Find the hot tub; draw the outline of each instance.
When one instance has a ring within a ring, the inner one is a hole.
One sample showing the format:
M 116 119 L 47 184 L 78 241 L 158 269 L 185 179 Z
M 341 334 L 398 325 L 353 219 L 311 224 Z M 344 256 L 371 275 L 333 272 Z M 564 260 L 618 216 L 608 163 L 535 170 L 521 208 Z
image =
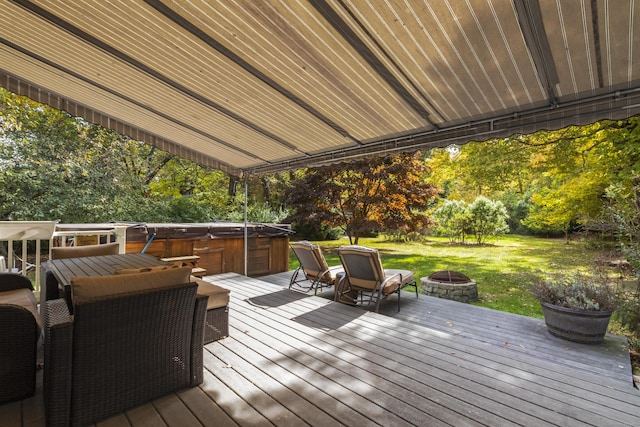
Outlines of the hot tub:
M 231 272 L 244 274 L 244 223 L 219 222 L 209 223 L 153 223 L 127 224 L 126 233 L 126 253 L 140 252 L 144 249 L 145 253 L 161 258 L 195 255 L 199 255 L 198 267 L 206 269 L 207 275 Z M 292 233 L 289 224 L 247 224 L 247 251 L 248 255 L 247 272 L 248 276 L 258 276 L 288 271 L 289 267 L 289 237 Z M 70 231 L 74 230 L 81 231 L 85 229 L 111 229 L 114 224 L 68 224 L 59 226 L 58 230 Z M 94 241 L 83 244 L 98 243 Z

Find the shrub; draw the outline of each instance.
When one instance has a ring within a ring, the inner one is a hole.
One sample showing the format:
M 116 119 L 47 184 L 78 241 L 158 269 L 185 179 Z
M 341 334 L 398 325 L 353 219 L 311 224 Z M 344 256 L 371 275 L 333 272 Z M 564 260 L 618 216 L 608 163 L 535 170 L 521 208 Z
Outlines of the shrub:
M 249 222 L 267 223 L 271 223 L 275 224 L 280 223 L 289 216 L 289 212 L 285 209 L 276 209 L 271 207 L 269 203 L 264 202 L 262 203 L 252 203 L 247 206 L 247 218 Z M 228 215 L 229 220 L 241 222 L 244 221 L 244 212 L 240 209 Z
M 506 221 L 508 217 L 507 211 L 502 202 L 489 200 L 488 198 L 480 196 L 469 206 L 470 222 L 469 226 L 471 231 L 475 236 L 478 245 L 485 243 L 490 236 L 495 236 L 503 234 L 510 230 Z
M 502 202 L 489 200 L 488 198 L 480 196 L 474 202 L 467 206 L 464 201 L 452 200 L 448 200 L 432 214 L 438 223 L 438 232 L 448 237 L 452 241 L 465 242 L 467 236 L 474 235 L 477 244 L 483 244 L 490 236 L 497 236 L 506 233 L 509 229 L 507 222 L 508 214 Z
M 507 223 L 509 227 L 509 232 L 517 234 L 532 234 L 531 230 L 525 226 L 522 222 L 527 216 L 531 207 L 531 203 L 529 200 L 529 196 L 512 193 L 506 193 L 500 199 L 504 205 L 508 215 Z
M 620 296 L 616 286 L 612 285 L 610 279 L 602 272 L 596 271 L 591 275 L 577 271 L 573 273 L 556 273 L 546 278 L 539 280 L 531 289 L 533 295 L 538 301 L 572 309 L 595 311 L 615 311 L 620 305 Z
M 395 230 L 389 230 L 384 233 L 385 240 L 392 242 L 424 242 L 426 239 L 427 231 L 408 231 L 404 229 L 399 229 Z
M 627 296 L 622 303 L 617 311 L 618 319 L 622 325 L 626 327 L 630 332 L 630 336 L 628 336 L 631 346 L 634 348 L 640 349 L 640 298 L 636 295 Z
M 433 215 L 438 224 L 437 228 L 437 232 L 449 238 L 450 241 L 464 243 L 466 235 L 469 231 L 469 227 L 470 217 L 468 209 L 466 205 L 463 201 L 455 200 L 446 200 L 443 205 L 436 210 Z
M 292 228 L 296 234 L 296 238 L 314 241 L 319 240 L 338 240 L 344 233 L 342 229 L 330 227 L 324 224 L 312 223 L 293 223 Z

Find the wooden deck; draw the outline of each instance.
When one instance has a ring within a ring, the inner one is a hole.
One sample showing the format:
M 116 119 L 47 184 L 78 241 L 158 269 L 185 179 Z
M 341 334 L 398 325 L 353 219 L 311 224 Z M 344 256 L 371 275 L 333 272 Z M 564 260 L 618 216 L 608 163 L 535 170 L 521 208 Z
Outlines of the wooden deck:
M 401 313 L 396 313 L 396 301 L 388 301 L 380 311 L 389 310 L 393 317 L 333 302 L 325 298 L 297 293 L 285 289 L 289 273 L 254 279 L 233 274 L 210 276 L 205 279 L 231 289 L 230 337 L 205 346 L 205 382 L 199 387 L 172 394 L 98 424 L 107 426 L 142 425 L 280 426 L 453 425 L 599 426 L 640 425 L 640 393 L 633 387 L 625 339 L 609 335 L 602 346 L 584 346 L 556 339 L 545 332 L 543 321 L 434 298 L 403 292 Z M 41 388 L 34 398 L 0 406 L 0 424 L 10 426 L 44 426 Z

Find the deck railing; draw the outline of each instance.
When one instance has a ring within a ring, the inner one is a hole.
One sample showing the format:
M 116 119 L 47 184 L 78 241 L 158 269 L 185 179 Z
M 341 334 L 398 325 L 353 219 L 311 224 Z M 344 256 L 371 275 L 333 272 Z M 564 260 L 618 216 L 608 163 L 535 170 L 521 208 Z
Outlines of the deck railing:
M 32 278 L 36 292 L 40 291 L 42 241 L 49 241 L 49 248 L 56 246 L 74 246 L 82 239 L 93 238 L 95 244 L 117 241 L 120 245 L 119 252 L 126 253 L 126 230 L 129 225 L 121 225 L 115 224 L 109 228 L 72 230 L 74 231 L 60 230 L 61 226 L 57 221 L 0 221 L 0 247 L 3 251 L 0 255 L 0 271 L 10 271 L 22 274 Z

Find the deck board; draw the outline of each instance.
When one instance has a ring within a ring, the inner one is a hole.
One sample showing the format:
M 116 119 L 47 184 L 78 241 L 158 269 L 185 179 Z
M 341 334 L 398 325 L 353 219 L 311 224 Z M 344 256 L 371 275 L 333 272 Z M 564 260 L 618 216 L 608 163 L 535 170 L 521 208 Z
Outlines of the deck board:
M 249 359 L 254 363 L 260 365 L 273 380 L 295 392 L 299 396 L 307 402 L 313 402 L 317 408 L 326 414 L 318 418 L 322 421 L 326 420 L 328 425 L 338 425 L 342 423 L 349 425 L 373 425 L 370 420 L 360 414 L 350 411 L 349 405 L 336 397 L 344 394 L 344 389 L 336 384 L 328 384 L 322 374 L 305 365 L 301 364 L 290 358 L 283 358 L 282 354 L 272 346 L 254 338 L 254 334 L 248 334 L 238 331 L 237 339 L 227 341 L 221 345 Z
M 621 338 L 608 335 L 604 346 L 586 346 L 563 342 L 545 333 L 542 321 L 467 305 L 403 292 L 399 314 L 394 299 L 382 304 L 380 314 L 330 301 L 325 294 L 316 297 L 287 290 L 288 273 L 258 279 L 232 274 L 208 276 L 206 280 L 231 289 L 230 337 L 205 345 L 203 385 L 173 393 L 97 424 L 101 426 L 173 426 L 196 425 L 226 426 L 429 425 L 475 426 L 514 425 L 537 426 L 553 425 L 582 426 L 640 425 L 640 394 L 630 382 L 630 365 Z M 43 371 L 39 371 L 36 397 L 0 406 L 2 426 L 44 426 L 41 381 Z
M 269 425 L 270 424 L 265 417 L 260 414 L 250 403 L 246 401 L 224 382 L 219 377 L 224 377 L 223 373 L 225 369 L 228 369 L 227 365 L 218 359 L 205 353 L 206 366 L 203 384 L 199 387 L 207 392 L 213 403 L 218 406 L 231 418 L 241 426 Z
M 221 427 L 236 427 L 240 424 L 236 422 L 214 402 L 201 387 L 194 387 L 178 393 L 179 398 L 185 403 L 202 424 L 209 425 L 214 425 Z
M 184 403 L 181 399 L 176 398 L 175 394 L 171 394 L 155 400 L 153 404 L 154 407 L 167 425 L 180 425 L 186 427 L 196 427 L 201 426 L 201 422 L 197 418 Z
M 595 346 L 571 342 L 554 337 L 548 333 L 543 320 L 489 309 L 423 295 L 416 299 L 415 293 L 402 292 L 401 311 L 397 313 L 395 300 L 381 303 L 380 313 L 445 332 L 470 338 L 474 342 L 480 342 L 507 348 L 515 352 L 532 355 L 537 359 L 552 361 L 559 366 L 565 364 L 575 369 L 583 369 L 587 372 L 600 373 L 606 381 L 627 381 L 632 384 L 631 368 L 626 338 L 609 335 L 603 344 Z M 291 274 L 287 272 L 260 278 L 281 287 L 287 285 Z M 323 297 L 332 297 L 332 290 L 322 293 Z
M 482 372 L 476 372 L 479 365 L 473 363 L 468 366 L 457 364 L 453 370 L 446 375 L 441 374 L 452 362 L 448 356 L 453 355 L 459 357 L 467 351 L 465 346 L 438 348 L 429 364 L 433 366 L 439 356 L 442 364 L 435 372 L 445 384 L 450 384 L 450 390 L 443 388 L 445 393 L 459 394 L 464 389 L 477 396 L 489 396 L 496 395 L 496 400 L 492 402 L 471 402 L 481 407 L 491 406 L 499 415 L 510 418 L 512 422 L 524 422 L 529 425 L 534 420 L 527 420 L 523 412 L 530 411 L 530 415 L 536 417 L 552 416 L 558 420 L 562 420 L 562 416 L 554 415 L 552 411 L 562 411 L 565 404 L 556 402 L 555 398 L 563 396 L 568 390 L 564 390 L 557 396 L 541 400 L 540 393 L 530 392 L 531 382 L 525 380 L 529 372 L 521 371 L 524 364 L 527 369 L 529 365 L 520 363 L 518 367 L 511 367 L 503 365 L 492 366 Z M 350 327 L 365 331 L 365 336 L 362 341 L 378 340 L 373 347 L 365 350 L 369 354 L 378 351 L 380 347 L 387 345 L 389 354 L 383 354 L 382 358 L 391 357 L 398 348 L 407 347 L 415 346 L 418 340 L 413 340 L 411 346 L 404 344 L 406 333 L 397 334 L 397 328 L 391 326 L 398 321 L 369 313 L 345 321 L 338 321 Z M 589 397 L 591 401 L 585 401 L 578 414 L 569 413 L 565 422 L 569 422 L 574 416 L 582 417 L 583 421 L 598 420 L 599 414 L 590 410 L 598 399 L 604 399 L 606 403 L 611 404 L 616 403 L 612 400 L 604 398 L 599 394 L 592 393 Z M 394 368 L 398 373 L 404 368 L 409 369 L 408 375 L 414 374 L 422 354 L 430 358 L 432 355 L 423 350 L 410 349 L 414 354 L 412 360 L 403 360 L 399 368 Z M 500 369 L 512 381 L 518 382 L 517 376 L 521 376 L 520 382 L 522 389 L 517 391 L 494 380 L 495 376 L 495 369 Z M 273 301 L 269 301 L 267 296 L 262 295 L 257 298 L 270 310 L 285 310 L 287 306 L 292 310 L 300 307 L 302 303 L 276 307 L 276 303 L 280 298 L 274 296 Z M 588 393 L 588 388 L 596 385 L 587 383 L 587 390 L 573 388 L 574 394 L 569 396 L 569 400 L 574 400 L 578 396 Z M 334 304 L 325 305 L 334 312 L 326 319 L 335 319 L 337 309 L 346 306 Z M 637 417 L 628 418 L 623 413 L 617 421 L 624 422 L 633 422 Z M 451 339 L 434 336 L 427 341 L 447 341 Z M 561 382 L 554 381 L 552 385 L 561 388 L 566 385 Z M 414 325 L 408 329 L 414 336 L 418 328 Z M 294 319 L 297 313 L 289 312 L 283 315 Z M 390 335 L 396 335 L 396 340 L 389 343 L 388 339 Z M 381 341 L 376 333 L 385 334 L 385 340 Z M 373 325 L 369 318 L 373 316 L 379 324 Z M 606 422 L 612 422 L 610 418 L 600 418 L 601 423 Z M 318 324 L 318 326 L 331 328 L 330 323 Z M 484 388 L 477 388 L 478 382 L 484 382 Z M 541 382 L 546 383 L 554 378 L 543 378 Z M 575 381 L 575 376 L 567 377 L 567 381 Z M 511 398 L 510 393 L 518 395 L 517 399 Z M 332 350 L 323 347 L 322 351 L 330 352 Z M 316 310 L 313 317 L 317 320 L 319 316 L 314 316 L 320 310 Z M 435 379 L 431 378 L 428 383 L 434 384 Z M 546 384 L 543 392 L 549 392 Z M 510 352 L 501 351 L 507 355 L 513 354 Z M 307 315 L 307 320 L 311 319 L 312 315 Z M 522 405 L 522 403 L 527 403 L 532 406 Z M 539 408 L 542 403 L 546 408 Z M 420 331 L 420 333 L 428 333 L 428 331 Z M 402 350 L 405 356 L 407 350 Z M 538 421 L 539 426 L 544 421 Z M 513 411 L 516 410 L 514 419 Z M 348 310 L 354 310 L 350 306 Z M 363 322 L 366 316 L 367 321 Z M 469 395 L 464 396 L 468 399 Z
M 483 418 L 482 411 L 471 406 L 460 405 L 453 411 L 445 407 L 442 402 L 448 397 L 439 393 L 434 389 L 427 389 L 421 382 L 404 378 L 410 384 L 398 384 L 398 378 L 394 378 L 395 370 L 388 365 L 399 362 L 380 357 L 367 358 L 357 354 L 349 346 L 349 340 L 331 344 L 323 340 L 323 333 L 311 334 L 301 326 L 297 329 L 281 322 L 279 329 L 273 328 L 279 324 L 277 318 L 267 316 L 271 321 L 265 325 L 257 324 L 257 320 L 265 314 L 259 313 L 253 316 L 238 317 L 244 324 L 252 324 L 251 336 L 261 333 L 258 337 L 269 336 L 269 346 L 279 353 L 286 355 L 294 361 L 281 362 L 289 370 L 295 370 L 311 380 L 318 379 L 320 387 L 326 382 L 326 378 L 330 378 L 341 388 L 331 392 L 349 406 L 348 410 L 340 413 L 362 410 L 365 416 L 372 411 L 379 414 L 373 418 L 384 425 L 422 424 L 438 425 L 438 417 L 445 419 L 460 417 L 457 411 L 464 410 L 468 412 L 475 411 L 477 418 Z M 402 413 L 405 419 L 390 418 L 392 413 Z M 423 388 L 418 393 L 407 388 Z M 424 400 L 423 395 L 430 395 L 430 402 Z M 307 369 L 314 369 L 314 374 L 306 372 Z M 459 425 L 466 425 L 461 419 Z M 495 424 L 495 418 L 489 416 Z M 314 378 L 315 372 L 320 376 Z M 476 425 L 474 421 L 467 424 Z
M 290 369 L 299 369 L 303 372 L 302 367 L 306 367 L 314 372 L 306 372 L 306 377 L 320 385 L 326 384 L 327 377 L 336 384 L 330 392 L 337 396 L 349 407 L 347 411 L 360 411 L 361 415 L 370 417 L 384 425 L 407 425 L 407 421 L 420 422 L 425 419 L 426 415 L 399 396 L 403 390 L 379 375 L 374 375 L 367 371 L 363 370 L 355 363 L 349 363 L 318 348 L 310 348 L 297 338 L 295 333 L 286 336 L 280 331 L 276 330 L 264 331 L 270 326 L 256 325 L 251 330 L 251 335 L 257 335 L 281 354 L 280 358 L 292 358 L 281 362 Z M 331 348 L 332 352 L 336 352 L 337 348 Z M 402 413 L 402 418 L 397 415 Z
M 290 426 L 301 425 L 302 422 L 295 413 L 278 401 L 281 397 L 273 395 L 271 382 L 264 382 L 254 376 L 256 369 L 250 364 L 243 361 L 242 355 L 231 355 L 222 346 L 217 346 L 214 351 L 205 356 L 208 365 L 212 364 L 212 359 L 219 359 L 215 364 L 219 368 L 211 372 L 229 387 L 236 395 L 249 404 L 263 417 L 276 426 Z
M 289 417 L 281 422 L 277 422 L 281 416 L 275 416 L 274 424 L 285 425 L 304 425 L 305 423 L 313 425 L 336 425 L 336 419 L 316 406 L 312 402 L 315 395 L 307 390 L 300 378 L 284 375 L 280 377 L 274 375 L 273 363 L 248 347 L 241 345 L 236 341 L 231 341 L 229 346 L 218 346 L 215 351 L 219 357 L 229 363 L 229 369 L 242 376 L 243 380 L 250 381 L 261 389 L 269 392 L 273 402 L 268 402 L 268 408 L 272 409 L 277 406 L 282 408 L 278 411 L 294 414 L 304 414 L 304 419 L 297 417 Z M 252 398 L 252 402 L 256 400 Z

